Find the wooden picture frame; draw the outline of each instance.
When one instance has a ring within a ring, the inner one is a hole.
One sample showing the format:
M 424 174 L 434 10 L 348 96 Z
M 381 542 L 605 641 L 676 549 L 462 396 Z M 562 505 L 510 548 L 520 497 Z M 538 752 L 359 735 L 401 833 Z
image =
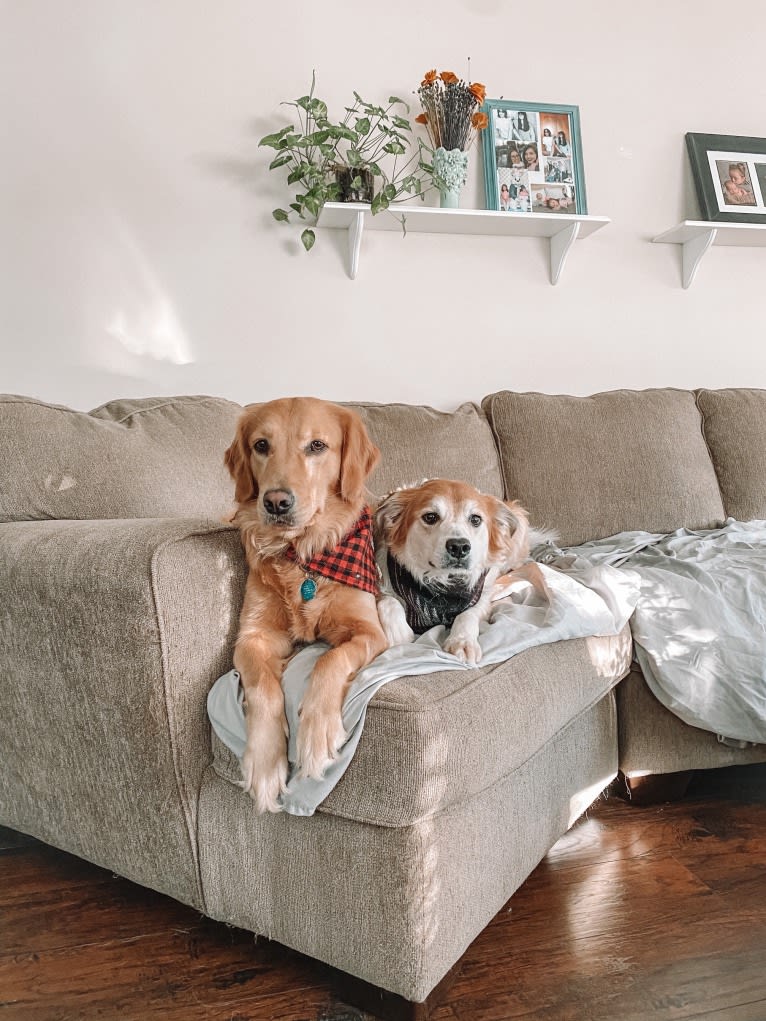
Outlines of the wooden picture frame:
M 766 224 L 766 139 L 748 136 L 719 135 L 699 133 L 687 133 L 685 137 L 702 219 L 713 222 L 747 223 Z

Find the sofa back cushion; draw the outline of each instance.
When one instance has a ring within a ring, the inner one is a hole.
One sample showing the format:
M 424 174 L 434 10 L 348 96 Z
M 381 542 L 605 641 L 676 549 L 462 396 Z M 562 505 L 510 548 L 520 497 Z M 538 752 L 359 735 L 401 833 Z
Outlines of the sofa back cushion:
M 702 414 L 704 432 L 718 479 L 726 514 L 739 520 L 766 519 L 766 390 L 742 389 L 700 390 L 697 394 L 698 405 Z
M 0 521 L 39 519 L 81 519 L 187 517 L 223 518 L 233 507 L 233 485 L 223 462 L 223 453 L 233 437 L 240 406 L 225 400 L 209 397 L 175 397 L 114 401 L 87 413 L 23 397 L 0 395 L 0 434 L 3 438 L 3 452 L 0 461 Z
M 234 486 L 222 459 L 233 438 L 241 406 L 223 399 L 201 396 L 115 400 L 87 413 L 25 397 L 0 395 L 0 432 L 4 446 L 0 467 L 0 520 L 202 517 L 220 520 L 233 510 Z M 495 442 L 482 410 L 468 403 L 449 414 L 423 406 L 368 404 L 349 405 L 359 412 L 383 456 L 368 485 L 378 497 L 397 487 L 435 476 L 466 479 L 485 492 L 502 496 L 502 480 Z
M 724 512 L 716 477 L 703 436 L 701 418 L 691 391 L 659 389 L 640 391 L 618 390 L 587 397 L 501 392 L 489 396 L 482 402 L 498 442 L 506 496 L 519 499 L 530 513 L 532 524 L 554 528 L 565 546 L 630 530 L 668 532 L 683 526 L 694 528 L 715 527 L 723 522 Z
M 399 404 L 354 403 L 349 405 L 361 415 L 372 439 L 381 450 L 381 460 L 367 483 L 378 498 L 398 487 L 414 484 L 426 478 L 448 478 L 465 480 L 487 494 L 502 497 L 503 485 L 497 449 L 488 423 L 482 410 L 472 403 L 465 403 L 453 412 L 441 412 L 427 406 Z

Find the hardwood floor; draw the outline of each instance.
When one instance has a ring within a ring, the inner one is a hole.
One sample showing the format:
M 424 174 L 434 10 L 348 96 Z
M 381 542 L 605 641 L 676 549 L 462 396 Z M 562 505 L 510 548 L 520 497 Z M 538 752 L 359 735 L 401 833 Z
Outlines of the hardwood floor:
M 431 1014 L 432 1021 L 504 1021 L 508 1019 L 544 1019 L 548 1021 L 766 1021 L 766 769 L 766 765 L 698 773 L 684 801 L 640 809 L 612 796 L 603 799 L 561 840 L 467 952 L 446 998 Z M 201 917 L 197 912 L 61 852 L 0 830 L 0 1021 L 198 1021 L 362 1021 L 369 1016 L 340 1000 L 335 971 L 289 950 Z

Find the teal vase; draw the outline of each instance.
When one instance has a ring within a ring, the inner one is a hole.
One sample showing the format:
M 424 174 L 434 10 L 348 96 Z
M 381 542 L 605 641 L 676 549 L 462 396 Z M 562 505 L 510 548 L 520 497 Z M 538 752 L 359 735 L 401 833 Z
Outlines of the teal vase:
M 453 188 L 451 189 L 444 189 L 440 190 L 440 208 L 459 208 L 460 188 Z
M 460 191 L 467 178 L 468 153 L 458 149 L 446 150 L 439 146 L 434 152 L 433 165 L 433 180 L 440 194 L 440 207 L 445 208 L 458 208 Z

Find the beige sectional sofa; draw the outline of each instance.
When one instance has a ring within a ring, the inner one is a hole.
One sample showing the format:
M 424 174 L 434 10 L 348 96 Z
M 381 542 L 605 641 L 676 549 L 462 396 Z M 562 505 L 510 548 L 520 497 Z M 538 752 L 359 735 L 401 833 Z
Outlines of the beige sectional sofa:
M 219 398 L 189 397 L 115 401 L 87 414 L 21 397 L 0 397 L 4 457 L 0 466 L 0 821 L 194 906 L 210 916 L 263 934 L 410 1001 L 422 1002 L 555 842 L 620 770 L 634 776 L 766 760 L 766 746 L 739 750 L 719 744 L 715 735 L 689 727 L 660 706 L 632 664 L 630 634 L 560 642 L 531 649 L 498 666 L 392 680 L 372 700 L 357 753 L 341 781 L 313 817 L 259 816 L 237 786 L 238 762 L 211 732 L 204 703 L 212 682 L 229 669 L 246 571 L 237 533 L 221 521 L 231 508 L 232 486 L 222 463 L 240 407 Z M 370 483 L 376 494 L 427 476 L 463 478 L 485 491 L 521 499 L 535 524 L 558 529 L 562 545 L 633 529 L 657 531 L 721 525 L 726 516 L 766 518 L 766 391 L 617 391 L 584 398 L 502 392 L 448 414 L 417 406 L 355 404 L 384 456 Z

